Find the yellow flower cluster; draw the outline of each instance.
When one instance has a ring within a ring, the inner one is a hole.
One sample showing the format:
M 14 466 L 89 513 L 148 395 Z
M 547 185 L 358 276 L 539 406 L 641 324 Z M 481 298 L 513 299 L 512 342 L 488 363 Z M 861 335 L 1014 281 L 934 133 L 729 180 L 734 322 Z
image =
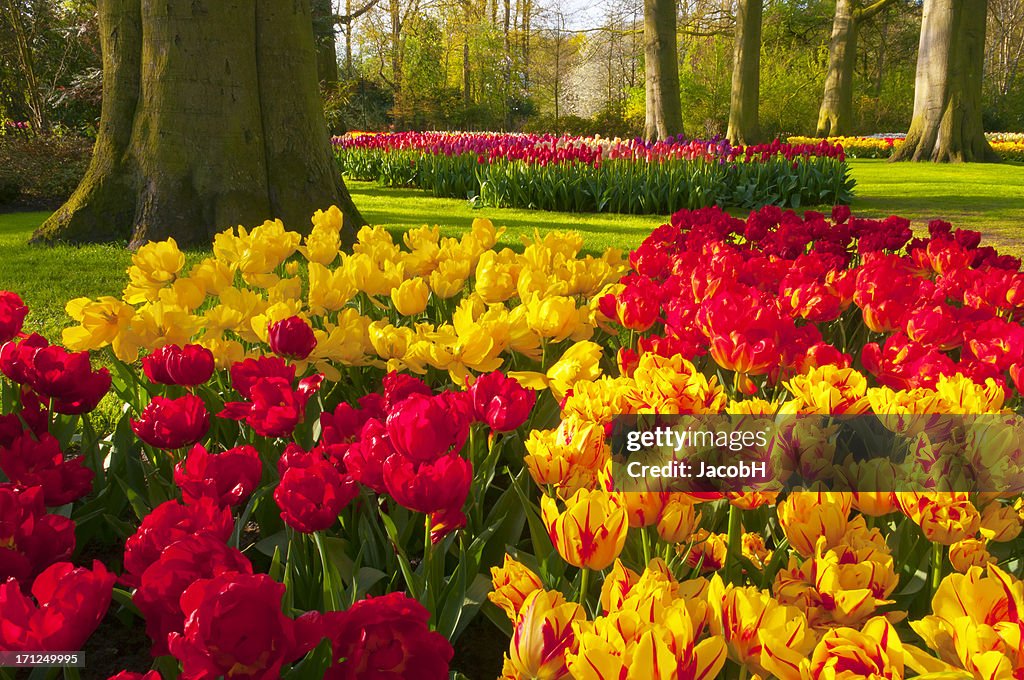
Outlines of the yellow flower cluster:
M 612 491 L 613 454 L 607 443 L 607 427 L 621 414 L 729 414 L 774 420 L 797 414 L 807 416 L 780 434 L 790 451 L 790 473 L 811 471 L 803 457 L 830 460 L 835 449 L 833 417 L 875 413 L 889 430 L 909 438 L 915 460 L 938 464 L 957 455 L 1003 473 L 1024 459 L 1019 423 L 1004 404 L 1005 392 L 995 381 L 976 382 L 962 375 L 940 377 L 934 388 L 906 390 L 872 387 L 858 370 L 825 365 L 788 379 L 772 399 L 730 400 L 730 390 L 683 359 L 642 354 L 628 377 L 594 376 L 576 382 L 561 402 L 561 422 L 553 429 L 533 430 L 526 443 L 526 468 L 542 491 L 539 513 L 555 550 L 568 565 L 604 574 L 600 616 L 589 620 L 585 606 L 567 601 L 556 589 L 566 582 L 547 582 L 513 560 L 494 578 L 495 595 L 516 627 L 503 678 L 716 677 L 726 663 L 746 670 L 740 676 L 788 680 L 873 678 L 900 679 L 916 673 L 967 671 L 965 678 L 1013 678 L 1024 666 L 1017 612 L 1024 612 L 1024 585 L 999 569 L 990 549 L 1022 534 L 1022 501 L 1004 493 L 971 493 L 941 489 L 915 491 L 885 490 L 895 465 L 886 457 L 849 466 L 866 491 L 775 491 L 717 494 Z M 885 538 L 905 523 L 905 535 L 931 543 L 931 573 L 953 570 L 935 595 L 932 614 L 910 624 L 933 652 L 907 645 L 896 628 L 908 615 L 896 607 L 906 546 L 895 546 Z M 766 548 L 765 536 L 738 524 L 736 534 L 715 533 L 717 517 L 730 506 L 735 513 L 757 508 L 757 529 L 770 531 L 774 550 Z M 953 426 L 960 427 L 957 452 L 932 442 Z M 730 564 L 739 564 L 733 583 L 759 583 L 762 587 L 729 585 L 716 572 L 730 573 Z M 630 571 L 626 564 L 647 564 L 642 576 Z M 949 414 L 973 414 L 964 423 Z
M 476 219 L 462 238 L 443 238 L 437 226 L 408 230 L 398 244 L 384 228 L 362 228 L 350 253 L 342 251 L 342 213 L 336 208 L 316 213 L 309 236 L 286 230 L 281 221 L 269 221 L 250 230 L 241 227 L 216 235 L 212 255 L 186 269 L 186 258 L 173 239 L 145 245 L 134 254 L 123 298 L 75 299 L 67 305 L 68 314 L 79 324 L 64 331 L 64 343 L 73 350 L 94 350 L 110 345 L 119 360 L 133 363 L 141 353 L 166 344 L 198 343 L 213 351 L 221 367 L 263 352 L 270 324 L 298 315 L 312 325 L 317 344 L 308 362 L 336 381 L 340 367 L 369 365 L 424 374 L 432 368 L 446 373 L 460 386 L 472 372 L 488 372 L 503 366 L 513 354 L 538 361 L 548 347 L 567 341 L 580 343 L 533 381 L 563 390 L 578 379 L 593 377 L 601 347 L 587 342 L 603 319 L 597 309 L 596 298 L 620 278 L 627 267 L 620 252 L 611 248 L 600 257 L 580 256 L 582 241 L 578 234 L 555 232 L 535 236 L 520 253 L 496 245 L 503 232 L 486 219 Z

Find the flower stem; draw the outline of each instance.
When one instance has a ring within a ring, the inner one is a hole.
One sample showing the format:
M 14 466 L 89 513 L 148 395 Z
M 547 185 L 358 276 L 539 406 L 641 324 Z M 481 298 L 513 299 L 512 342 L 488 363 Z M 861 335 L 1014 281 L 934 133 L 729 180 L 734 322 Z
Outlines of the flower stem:
M 647 527 L 641 527 L 640 529 L 641 533 L 644 563 L 644 569 L 648 566 L 651 560 L 651 542 L 649 532 Z
M 424 547 L 423 560 L 423 596 L 424 603 L 431 615 L 432 620 L 436 618 L 433 583 L 433 544 L 431 538 L 431 518 L 428 513 L 425 517 Z
M 587 611 L 587 596 L 589 588 L 589 582 L 590 570 L 583 566 L 581 573 L 581 578 L 579 595 L 578 599 L 581 606 Z
M 727 581 L 734 584 L 740 584 L 742 570 L 739 559 L 742 553 L 742 511 L 730 502 L 727 541 L 727 550 L 725 576 Z
M 934 543 L 932 547 L 931 593 L 933 597 L 936 593 L 942 581 L 943 575 L 943 566 L 945 554 L 945 546 L 939 543 Z

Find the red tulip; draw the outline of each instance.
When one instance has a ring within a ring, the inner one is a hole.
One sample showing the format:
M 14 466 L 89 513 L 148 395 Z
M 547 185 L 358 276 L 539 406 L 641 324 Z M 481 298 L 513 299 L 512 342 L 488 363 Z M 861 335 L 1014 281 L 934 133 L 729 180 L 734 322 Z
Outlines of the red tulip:
M 422 462 L 431 461 L 452 451 L 459 453 L 468 436 L 468 422 L 448 407 L 442 397 L 431 397 L 416 393 L 411 395 L 397 404 L 387 417 L 386 424 L 391 443 L 398 452 L 415 461 Z
M 384 403 L 383 405 L 385 412 L 393 409 L 401 402 L 411 395 L 416 394 L 432 396 L 432 389 L 421 379 L 404 373 L 390 372 L 383 378 L 382 383 Z
M 179 540 L 162 552 L 156 562 L 150 565 L 142 575 L 140 584 L 133 597 L 133 601 L 145 618 L 147 633 L 153 641 L 152 653 L 154 657 L 168 654 L 167 637 L 172 632 L 183 633 L 185 622 L 180 602 L 181 594 L 196 581 L 231 573 L 251 574 L 253 570 L 250 563 L 241 552 L 208 535 L 192 535 Z
M 317 612 L 294 621 L 283 615 L 281 607 L 286 587 L 264 574 L 249 574 L 231 573 L 197 581 L 185 590 L 180 599 L 185 625 L 182 633 L 172 632 L 168 637 L 169 650 L 182 664 L 181 680 L 204 680 L 221 677 L 228 679 L 271 680 L 279 677 L 282 665 L 305 655 L 318 643 L 322 636 L 321 615 Z
M 164 550 L 179 540 L 194 535 L 208 535 L 215 539 L 226 543 L 234 528 L 234 521 L 230 508 L 221 508 L 211 499 L 201 498 L 188 506 L 175 501 L 168 501 L 154 508 L 142 521 L 135 534 L 127 539 L 125 546 L 124 564 L 125 570 L 122 580 L 130 585 L 137 586 L 141 577 L 149 566 L 158 560 Z
M 68 415 L 79 415 L 92 411 L 110 388 L 111 378 L 107 368 L 92 371 L 88 352 L 70 353 L 61 347 L 49 345 L 45 339 L 37 335 L 33 335 L 18 343 L 6 343 L 0 350 L 0 371 L 16 383 L 27 385 L 45 400 L 49 400 L 54 411 Z
M 311 533 L 329 528 L 337 519 L 339 513 L 358 493 L 358 483 L 349 475 L 340 473 L 319 454 L 307 454 L 303 457 L 292 458 L 292 465 L 285 470 L 274 493 L 274 498 L 281 510 L 282 520 L 293 529 L 305 533 Z
M 151 382 L 168 385 L 195 386 L 205 383 L 211 378 L 215 369 L 215 361 L 212 352 L 204 347 L 192 344 L 182 348 L 176 345 L 165 345 L 142 359 L 143 370 Z
M 384 481 L 388 492 L 400 505 L 416 512 L 431 514 L 447 511 L 451 513 L 446 521 L 453 526 L 459 524 L 458 519 L 469 492 L 473 476 L 472 465 L 457 454 L 451 453 L 430 462 L 418 464 L 399 454 L 391 456 L 384 464 Z
M 250 399 L 251 387 L 259 380 L 269 378 L 280 378 L 290 384 L 294 381 L 296 374 L 296 366 L 287 364 L 281 357 L 261 357 L 254 359 L 247 359 L 231 365 L 230 372 L 233 387 L 246 400 Z
M 136 435 L 146 443 L 156 448 L 167 450 L 177 449 L 194 444 L 200 440 L 209 430 L 209 414 L 202 399 L 194 395 L 189 394 L 173 400 L 158 395 L 145 407 L 138 420 L 131 418 L 131 426 Z
M 268 332 L 269 344 L 272 351 L 279 356 L 299 360 L 305 360 L 316 347 L 317 342 L 311 327 L 306 321 L 296 315 L 270 325 Z
M 509 432 L 522 426 L 528 418 L 536 401 L 536 392 L 524 388 L 513 378 L 507 377 L 500 372 L 496 371 L 492 373 L 480 376 L 469 390 L 469 396 L 472 403 L 474 416 L 477 421 L 486 423 L 493 432 Z
M 383 476 L 383 466 L 385 461 L 396 452 L 391 442 L 386 428 L 382 422 L 376 419 L 371 419 L 364 424 L 360 434 L 360 439 L 351 445 L 345 453 L 343 458 L 346 469 L 357 481 L 380 494 L 386 491 Z
M 196 445 L 175 468 L 174 477 L 175 484 L 181 489 L 185 504 L 197 502 L 201 498 L 210 498 L 223 506 L 235 506 L 245 503 L 259 484 L 262 473 L 262 463 L 257 450 L 251 446 L 238 447 L 212 455 L 201 445 Z
M 227 402 L 219 417 L 245 421 L 259 435 L 265 437 L 290 437 L 296 426 L 304 419 L 307 404 L 310 397 L 318 391 L 323 379 L 323 375 L 317 374 L 300 381 L 297 389 L 293 389 L 290 382 L 278 377 L 257 379 L 248 389 L 250 402 Z
M 30 579 L 55 562 L 69 558 L 75 547 L 75 526 L 74 521 L 59 515 L 45 513 L 43 488 L 34 487 L 18 491 L 10 485 L 0 484 L 0 583 L 12 577 L 27 586 Z
M 12 651 L 33 651 L 50 652 L 79 650 L 100 624 L 110 605 L 115 577 L 98 561 L 94 561 L 92 569 L 78 568 L 67 562 L 53 564 L 37 576 L 30 590 L 35 602 L 23 592 L 16 581 L 12 579 L 0 586 L 0 649 Z
M 0 346 L 18 336 L 22 329 L 23 323 L 29 310 L 20 297 L 15 293 L 7 291 L 0 291 Z
M 420 603 L 402 593 L 395 592 L 379 597 L 370 597 L 355 603 L 349 610 L 340 612 L 329 612 L 323 616 L 323 630 L 331 642 L 333 663 L 324 676 L 325 680 L 356 680 L 364 678 L 403 680 L 413 677 L 424 680 L 445 680 L 449 674 L 449 664 L 454 653 L 451 644 L 439 633 L 431 631 L 428 625 L 430 614 Z
M 26 487 L 38 486 L 42 488 L 46 505 L 53 507 L 67 504 L 79 499 L 91 492 L 94 472 L 85 466 L 83 457 L 79 456 L 66 460 L 57 439 L 48 433 L 38 435 L 28 430 L 7 446 L 0 446 L 0 468 L 10 482 Z

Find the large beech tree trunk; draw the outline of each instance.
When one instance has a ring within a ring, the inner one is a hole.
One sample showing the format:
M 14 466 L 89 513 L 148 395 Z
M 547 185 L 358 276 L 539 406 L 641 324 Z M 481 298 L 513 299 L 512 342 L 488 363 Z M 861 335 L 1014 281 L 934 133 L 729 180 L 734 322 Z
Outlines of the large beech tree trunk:
M 281 218 L 290 229 L 307 230 L 314 210 L 336 204 L 345 212 L 347 235 L 363 222 L 342 182 L 333 155 L 319 96 L 309 0 L 98 0 L 98 12 L 103 54 L 103 108 L 93 157 L 85 177 L 69 201 L 42 225 L 32 240 L 83 242 L 128 240 L 131 247 L 173 236 L 182 245 L 208 244 L 216 232 L 238 224 L 253 225 L 270 218 Z
M 981 111 L 982 80 L 987 10 L 987 0 L 925 0 L 915 85 L 914 113 L 905 143 L 891 160 L 903 160 L 944 162 L 953 161 L 995 161 L 999 159 L 984 136 Z
M 853 0 L 837 0 L 829 52 L 829 61 L 824 90 L 824 94 L 817 123 L 817 135 L 822 137 L 846 135 L 851 131 L 853 124 L 853 84 L 858 26 L 854 15 Z
M 735 32 L 734 55 L 729 118 L 727 136 L 730 143 L 746 145 L 760 142 L 759 105 L 760 58 L 763 6 L 762 0 L 739 0 L 738 5 Z
M 829 52 L 829 61 L 822 102 L 817 123 L 817 135 L 822 137 L 850 135 L 853 131 L 854 123 L 853 106 L 854 76 L 857 52 L 857 38 L 860 25 L 893 3 L 895 0 L 879 0 L 865 7 L 857 7 L 855 0 L 837 0 Z
M 647 139 L 663 139 L 683 133 L 678 68 L 676 22 L 676 0 L 644 0 L 645 76 L 646 109 L 645 114 L 645 135 Z

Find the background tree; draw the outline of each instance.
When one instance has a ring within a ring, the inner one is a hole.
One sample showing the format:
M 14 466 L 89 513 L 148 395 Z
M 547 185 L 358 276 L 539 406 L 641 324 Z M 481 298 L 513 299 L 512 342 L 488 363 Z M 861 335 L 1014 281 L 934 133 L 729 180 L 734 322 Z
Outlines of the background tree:
M 683 125 L 679 85 L 677 43 L 676 0 L 644 0 L 645 80 L 646 107 L 645 134 L 646 139 L 664 139 L 683 133 Z
M 819 111 L 816 134 L 823 137 L 852 134 L 854 127 L 853 99 L 854 87 L 854 76 L 857 59 L 857 42 L 860 26 L 894 3 L 896 0 L 877 0 L 863 7 L 857 0 L 837 0 L 829 49 L 829 61 L 821 107 Z
M 337 203 L 345 213 L 349 232 L 362 221 L 339 177 L 327 131 L 317 85 L 316 64 L 309 0 L 281 3 L 274 0 L 170 0 L 158 4 L 136 0 L 98 0 L 99 28 L 103 50 L 103 111 L 91 166 L 72 198 L 42 225 L 34 239 L 78 241 L 129 240 L 132 246 L 173 236 L 183 245 L 208 243 L 214 233 L 232 225 L 259 223 L 269 217 L 282 218 L 291 229 L 305 229 L 312 211 Z
M 922 21 L 916 77 L 913 117 L 904 144 L 891 160 L 936 161 L 994 161 L 998 159 L 985 137 L 982 119 L 982 82 L 987 10 L 987 0 L 925 0 Z
M 88 0 L 70 0 L 58 4 L 50 0 L 0 0 L 0 117 L 30 122 L 33 131 L 45 133 L 52 125 L 79 130 L 86 130 L 93 126 L 99 110 L 98 101 L 100 55 L 94 16 L 95 9 Z
M 759 112 L 763 4 L 762 0 L 738 0 L 737 4 L 731 94 L 727 136 L 730 143 L 746 145 L 758 142 L 761 136 Z

